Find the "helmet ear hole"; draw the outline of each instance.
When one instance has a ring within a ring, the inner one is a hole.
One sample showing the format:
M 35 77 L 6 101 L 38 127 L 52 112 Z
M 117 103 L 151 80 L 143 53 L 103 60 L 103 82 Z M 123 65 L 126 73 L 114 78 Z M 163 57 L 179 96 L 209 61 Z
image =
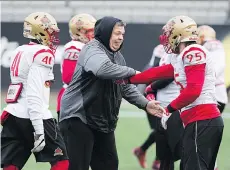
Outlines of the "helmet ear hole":
M 38 33 L 42 36 L 44 36 L 46 35 L 42 33 Z
M 177 37 L 176 34 L 173 38 L 174 39 L 178 38 Z

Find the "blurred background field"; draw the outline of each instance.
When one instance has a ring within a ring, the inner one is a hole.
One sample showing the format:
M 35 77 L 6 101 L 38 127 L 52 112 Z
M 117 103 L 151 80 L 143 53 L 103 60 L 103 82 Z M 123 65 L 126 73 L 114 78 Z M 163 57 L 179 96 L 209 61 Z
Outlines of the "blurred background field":
M 26 39 L 22 36 L 23 22 L 24 18 L 30 13 L 40 11 L 48 12 L 56 18 L 60 31 L 59 37 L 60 39 L 60 44 L 55 54 L 55 63 L 54 67 L 55 81 L 52 87 L 52 91 L 50 101 L 50 108 L 56 118 L 56 99 L 57 94 L 62 85 L 60 70 L 60 63 L 64 49 L 64 45 L 70 40 L 68 25 L 70 18 L 74 15 L 81 13 L 88 13 L 92 15 L 97 19 L 107 15 L 118 17 L 127 23 L 124 43 L 122 51 L 128 66 L 141 71 L 151 58 L 153 49 L 159 43 L 158 38 L 161 33 L 162 26 L 172 17 L 178 15 L 186 15 L 194 19 L 198 25 L 206 24 L 211 26 L 216 30 L 218 39 L 223 43 L 226 53 L 226 85 L 230 87 L 230 0 L 184 0 L 162 1 L 158 0 L 148 1 L 72 1 L 68 0 L 62 1 L 17 1 L 9 0 L 0 2 L 1 10 L 1 39 L 0 43 L 1 49 L 1 58 L 0 62 L 1 68 L 1 108 L 5 106 L 4 99 L 6 90 L 10 82 L 9 71 L 10 58 L 12 51 L 20 45 L 28 43 Z M 139 146 L 147 137 L 150 131 L 146 115 L 143 111 L 123 101 L 120 111 L 120 117 L 116 131 L 117 146 L 119 157 L 119 170 L 139 170 L 141 169 L 136 159 L 132 153 L 133 148 Z M 218 157 L 219 170 L 230 170 L 230 105 L 228 104 L 223 115 L 225 126 L 223 139 Z M 42 163 L 36 164 L 32 155 L 23 170 L 46 170 L 50 169 L 48 163 Z M 147 154 L 148 170 L 150 170 L 152 162 L 155 156 L 154 144 L 149 150 Z M 177 162 L 175 170 L 178 170 L 178 166 L 179 162 Z

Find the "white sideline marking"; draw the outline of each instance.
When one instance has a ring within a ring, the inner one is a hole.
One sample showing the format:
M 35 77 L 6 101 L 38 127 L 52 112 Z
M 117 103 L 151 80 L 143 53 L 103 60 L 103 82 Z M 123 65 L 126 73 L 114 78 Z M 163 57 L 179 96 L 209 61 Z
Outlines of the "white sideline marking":
M 141 117 L 139 118 L 144 117 L 146 117 L 146 113 L 144 112 L 139 111 L 141 112 L 134 111 L 136 112 L 124 111 L 120 111 L 119 117 Z M 230 113 L 226 112 L 222 114 L 222 117 L 228 119 L 230 119 Z

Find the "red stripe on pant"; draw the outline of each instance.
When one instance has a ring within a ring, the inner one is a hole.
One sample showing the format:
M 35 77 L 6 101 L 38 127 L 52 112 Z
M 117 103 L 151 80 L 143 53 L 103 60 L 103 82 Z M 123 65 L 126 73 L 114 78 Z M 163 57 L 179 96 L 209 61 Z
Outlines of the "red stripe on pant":
M 59 161 L 51 167 L 51 170 L 68 170 L 69 165 L 69 161 L 67 160 L 61 160 L 63 161 Z
M 3 170 L 19 170 L 19 168 L 14 165 L 8 165 L 4 167 Z

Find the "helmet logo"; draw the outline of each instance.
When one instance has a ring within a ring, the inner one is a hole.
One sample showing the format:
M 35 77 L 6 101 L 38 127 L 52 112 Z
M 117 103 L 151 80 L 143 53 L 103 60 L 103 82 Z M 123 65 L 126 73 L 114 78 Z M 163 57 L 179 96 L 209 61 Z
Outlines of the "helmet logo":
M 45 26 L 47 28 L 51 25 L 51 21 L 48 19 L 46 15 L 41 19 L 41 21 L 44 27 Z
M 175 21 L 173 19 L 168 25 L 168 27 L 173 27 L 175 25 Z
M 85 24 L 84 23 L 83 21 L 79 19 L 76 23 L 77 26 L 81 27 Z

